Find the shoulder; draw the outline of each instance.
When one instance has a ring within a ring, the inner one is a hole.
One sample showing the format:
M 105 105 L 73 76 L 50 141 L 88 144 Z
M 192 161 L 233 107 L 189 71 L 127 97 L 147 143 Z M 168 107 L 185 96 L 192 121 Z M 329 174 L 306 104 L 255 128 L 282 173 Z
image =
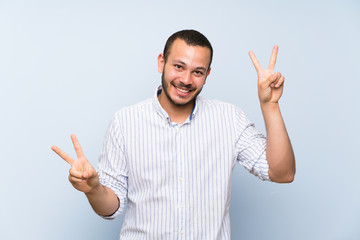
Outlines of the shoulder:
M 197 100 L 197 104 L 199 105 L 199 110 L 208 111 L 216 111 L 225 112 L 223 111 L 234 113 L 234 114 L 237 112 L 242 112 L 241 108 L 233 104 L 215 99 L 210 99 L 203 97 L 199 96 Z
M 148 98 L 150 99 L 147 99 L 138 103 L 128 106 L 126 106 L 122 108 L 115 112 L 115 115 L 120 115 L 127 114 L 133 112 L 134 112 L 151 107 L 152 107 L 152 98 Z
M 241 108 L 233 104 L 215 99 L 210 99 L 202 97 L 198 97 L 200 98 L 197 100 L 198 106 L 198 113 L 203 116 L 206 117 L 211 117 L 211 119 L 226 119 L 231 121 L 235 124 L 245 125 L 249 124 L 249 121 L 247 117 Z
M 130 121 L 135 118 L 140 117 L 138 116 L 147 111 L 154 106 L 151 98 L 145 100 L 135 104 L 127 106 L 124 107 L 115 112 L 112 117 L 112 122 L 117 123 L 122 123 Z

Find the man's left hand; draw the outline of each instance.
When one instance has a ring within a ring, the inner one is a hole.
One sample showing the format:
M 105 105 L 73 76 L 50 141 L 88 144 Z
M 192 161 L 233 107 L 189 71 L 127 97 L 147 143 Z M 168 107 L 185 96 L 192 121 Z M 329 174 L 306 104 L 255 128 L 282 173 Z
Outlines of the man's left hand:
M 285 78 L 281 74 L 280 72 L 274 72 L 277 56 L 278 51 L 278 47 L 276 44 L 273 48 L 272 53 L 269 64 L 267 69 L 263 69 L 252 50 L 248 53 L 254 66 L 257 72 L 258 78 L 258 93 L 259 99 L 261 104 L 266 103 L 278 103 L 283 91 L 283 87 Z

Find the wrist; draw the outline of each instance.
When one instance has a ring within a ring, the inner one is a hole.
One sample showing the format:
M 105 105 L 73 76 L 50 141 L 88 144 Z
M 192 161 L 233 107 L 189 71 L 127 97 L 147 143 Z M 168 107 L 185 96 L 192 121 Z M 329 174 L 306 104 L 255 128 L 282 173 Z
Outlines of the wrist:
M 94 195 L 98 195 L 97 194 L 104 190 L 102 185 L 98 180 L 97 182 L 89 191 L 84 194 L 88 196 Z
M 260 106 L 263 112 L 264 110 L 267 111 L 272 111 L 277 110 L 279 109 L 279 105 L 278 102 L 260 102 Z

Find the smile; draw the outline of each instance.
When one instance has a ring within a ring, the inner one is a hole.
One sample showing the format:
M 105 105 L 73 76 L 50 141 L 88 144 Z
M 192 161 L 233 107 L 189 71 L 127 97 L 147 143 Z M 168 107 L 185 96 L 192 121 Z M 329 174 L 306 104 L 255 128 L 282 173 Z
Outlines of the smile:
M 186 90 L 176 87 L 177 90 L 183 93 L 189 93 L 190 91 L 191 90 Z

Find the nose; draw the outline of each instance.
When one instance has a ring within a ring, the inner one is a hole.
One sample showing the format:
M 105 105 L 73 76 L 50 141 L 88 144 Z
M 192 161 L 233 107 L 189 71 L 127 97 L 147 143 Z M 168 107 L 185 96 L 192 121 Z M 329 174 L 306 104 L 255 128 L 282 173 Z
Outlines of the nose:
M 187 86 L 191 85 L 192 81 L 191 77 L 191 73 L 190 71 L 186 71 L 186 73 L 185 71 L 180 81 L 186 86 Z

